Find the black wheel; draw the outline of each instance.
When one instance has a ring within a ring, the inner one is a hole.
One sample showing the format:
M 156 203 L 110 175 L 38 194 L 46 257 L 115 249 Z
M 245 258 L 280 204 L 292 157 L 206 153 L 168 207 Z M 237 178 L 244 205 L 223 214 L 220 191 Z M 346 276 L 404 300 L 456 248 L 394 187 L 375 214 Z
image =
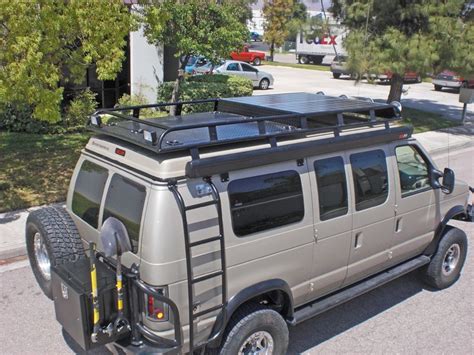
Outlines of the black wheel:
M 461 88 L 468 88 L 468 83 L 469 82 L 465 81 L 463 83 L 462 81 Z
M 253 61 L 253 65 L 256 66 L 260 66 L 261 64 L 261 59 L 257 57 L 257 59 L 256 57 Z
M 309 62 L 309 61 L 308 57 L 304 56 L 299 56 L 298 60 L 300 64 L 308 64 Z
M 34 275 L 39 285 L 47 297 L 53 299 L 51 283 L 51 266 L 59 265 L 64 263 L 77 260 L 85 255 L 81 239 L 74 223 L 67 211 L 59 207 L 47 207 L 35 211 L 29 214 L 26 224 L 26 242 L 27 252 Z
M 438 289 L 443 289 L 448 287 L 455 283 L 459 277 L 466 258 L 467 248 L 467 236 L 462 230 L 448 225 L 445 230 L 444 234 L 439 243 L 438 248 L 427 267 L 423 271 L 423 277 L 425 282 Z
M 333 78 L 338 79 L 341 77 L 341 73 L 333 73 Z
M 254 306 L 245 306 L 233 316 L 227 328 L 220 351 L 220 355 L 229 354 L 263 354 L 282 355 L 286 354 L 289 340 L 289 333 L 288 328 L 282 316 L 276 311 L 256 305 Z
M 262 90 L 267 90 L 269 88 L 270 82 L 268 79 L 264 78 L 260 81 L 259 86 L 259 88 Z
M 435 92 L 436 91 L 441 91 L 442 87 L 443 86 L 438 85 L 434 85 Z

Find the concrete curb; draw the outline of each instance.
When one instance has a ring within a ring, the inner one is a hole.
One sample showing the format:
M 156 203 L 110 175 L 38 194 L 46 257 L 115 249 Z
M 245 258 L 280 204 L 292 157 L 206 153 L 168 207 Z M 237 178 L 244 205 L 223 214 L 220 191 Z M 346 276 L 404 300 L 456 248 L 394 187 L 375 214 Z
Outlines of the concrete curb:
M 0 213 L 0 260 L 8 259 L 21 256 L 27 255 L 26 246 L 24 239 L 24 227 L 28 213 L 43 206 L 39 206 L 37 207 L 32 207 L 27 209 Z M 433 147 L 426 144 L 431 138 L 424 143 L 421 135 L 415 133 L 414 137 L 419 139 L 420 141 L 431 155 L 435 156 L 447 153 L 448 151 L 451 153 L 468 147 L 474 145 L 474 140 L 472 136 L 466 135 L 460 138 L 448 146 L 444 145 L 440 147 Z M 19 225 L 12 228 L 3 227 L 4 224 L 12 223 Z M 4 241 L 4 238 L 13 240 L 9 243 Z M 57 203 L 58 206 L 64 206 L 64 203 Z M 445 135 L 450 133 L 444 132 L 440 135 Z M 9 221 L 7 220 L 13 218 L 13 220 Z M 5 237 L 4 235 L 9 235 Z

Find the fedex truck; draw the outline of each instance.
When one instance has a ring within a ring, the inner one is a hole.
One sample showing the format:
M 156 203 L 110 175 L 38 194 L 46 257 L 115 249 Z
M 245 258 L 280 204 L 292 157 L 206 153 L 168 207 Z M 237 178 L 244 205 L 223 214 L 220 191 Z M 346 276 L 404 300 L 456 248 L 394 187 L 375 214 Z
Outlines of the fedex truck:
M 345 55 L 346 53 L 343 47 L 343 40 L 346 34 L 346 29 L 341 25 L 331 19 L 329 21 L 329 32 L 321 35 L 314 35 L 314 31 L 300 31 L 297 36 L 296 47 L 296 57 L 298 62 L 302 64 L 314 63 L 315 64 L 321 64 L 326 56 L 330 57 L 331 60 L 336 55 Z

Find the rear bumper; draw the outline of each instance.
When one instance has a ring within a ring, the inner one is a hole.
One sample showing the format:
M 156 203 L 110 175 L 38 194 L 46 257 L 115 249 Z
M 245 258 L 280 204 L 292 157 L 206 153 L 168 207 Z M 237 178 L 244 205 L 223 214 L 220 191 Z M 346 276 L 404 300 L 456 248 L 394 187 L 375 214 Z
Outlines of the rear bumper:
M 436 79 L 432 80 L 433 85 L 444 87 L 459 88 L 462 86 L 462 82 L 458 81 Z

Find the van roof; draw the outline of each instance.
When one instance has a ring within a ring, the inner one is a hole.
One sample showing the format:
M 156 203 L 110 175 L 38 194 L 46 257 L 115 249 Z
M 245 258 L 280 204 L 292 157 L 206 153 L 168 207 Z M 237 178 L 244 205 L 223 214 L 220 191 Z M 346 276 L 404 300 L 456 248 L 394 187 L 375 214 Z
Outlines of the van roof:
M 263 157 L 268 164 L 297 157 L 302 157 L 327 150 L 330 142 L 332 149 L 341 149 L 340 144 L 359 145 L 410 137 L 411 127 L 394 127 L 393 123 L 399 123 L 400 113 L 396 106 L 362 99 L 353 99 L 306 93 L 281 94 L 158 104 L 99 110 L 91 116 L 89 128 L 102 136 L 91 139 L 88 145 L 88 151 L 101 150 L 99 140 L 103 141 L 102 145 L 115 144 L 134 151 L 135 161 L 140 161 L 139 155 L 160 163 L 152 169 L 153 175 L 166 179 L 185 176 L 192 177 L 206 176 L 261 164 Z M 140 119 L 140 110 L 147 108 L 159 109 L 172 105 L 176 106 L 179 115 L 160 118 Z M 182 106 L 205 104 L 213 106 L 213 111 L 181 115 Z M 139 169 L 145 169 L 141 163 Z

